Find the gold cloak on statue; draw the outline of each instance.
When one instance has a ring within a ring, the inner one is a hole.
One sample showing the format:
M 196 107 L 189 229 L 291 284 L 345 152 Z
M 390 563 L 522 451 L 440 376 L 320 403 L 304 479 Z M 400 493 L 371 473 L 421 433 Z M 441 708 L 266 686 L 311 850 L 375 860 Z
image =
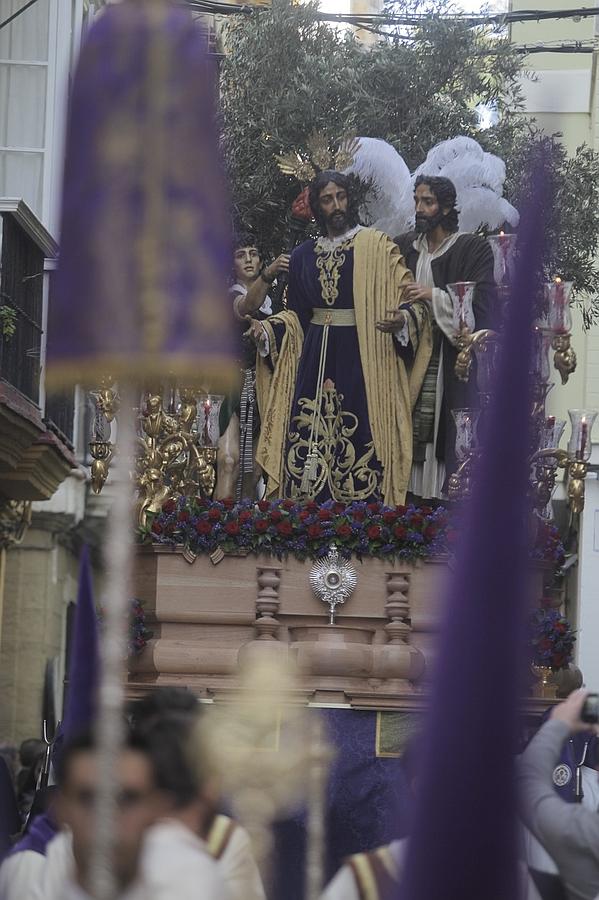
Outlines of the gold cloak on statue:
M 366 390 L 368 413 L 375 451 L 383 469 L 382 480 L 383 501 L 390 506 L 404 503 L 412 462 L 412 412 L 420 391 L 432 350 L 432 325 L 429 304 L 419 303 L 413 305 L 414 317 L 408 315 L 411 346 L 415 352 L 409 366 L 397 351 L 393 336 L 376 330 L 376 322 L 388 318 L 389 311 L 400 306 L 404 287 L 413 280 L 398 247 L 384 234 L 368 227 L 357 232 L 354 241 L 354 266 L 353 285 L 356 326 Z M 281 496 L 284 479 L 284 454 L 298 369 L 301 362 L 303 331 L 295 312 L 286 311 L 263 322 L 268 334 L 274 373 L 260 355 L 257 363 L 257 393 L 262 425 L 256 458 L 265 473 L 268 497 Z M 285 333 L 277 355 L 272 327 L 274 322 L 285 323 Z

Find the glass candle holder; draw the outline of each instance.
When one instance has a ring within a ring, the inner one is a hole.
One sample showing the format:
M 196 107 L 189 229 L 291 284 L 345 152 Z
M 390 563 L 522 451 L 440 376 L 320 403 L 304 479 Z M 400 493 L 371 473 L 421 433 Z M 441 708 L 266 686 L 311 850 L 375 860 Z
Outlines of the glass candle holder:
M 213 448 L 217 448 L 220 435 L 219 419 L 221 407 L 225 397 L 221 395 L 208 394 L 198 397 L 197 438 L 197 442 L 200 447 Z
M 558 334 L 565 334 L 571 331 L 572 323 L 570 301 L 573 283 L 563 281 L 558 277 L 544 285 L 544 294 L 546 310 L 543 320 L 543 327 L 547 327 L 552 332 Z
M 480 414 L 480 410 L 471 408 L 460 408 L 452 410 L 452 415 L 454 419 L 456 427 L 456 437 L 455 450 L 458 461 L 463 461 L 475 449 L 477 442 L 477 427 Z
M 570 409 L 568 412 L 571 422 L 571 436 L 568 445 L 568 453 L 574 459 L 580 461 L 587 461 L 590 459 L 592 447 L 591 434 L 592 428 L 598 412 L 589 410 Z
M 447 290 L 451 298 L 453 309 L 453 328 L 457 334 L 467 329 L 472 332 L 475 327 L 475 320 L 473 310 L 473 305 L 474 293 L 476 286 L 476 282 L 455 282 L 447 285 Z
M 558 419 L 553 416 L 547 416 L 539 431 L 539 437 L 538 450 L 544 450 L 558 448 L 566 424 L 565 420 Z
M 487 239 L 491 247 L 494 258 L 494 277 L 496 284 L 500 285 L 505 284 L 509 281 L 512 275 L 514 266 L 517 238 L 517 234 L 506 234 L 501 232 L 496 235 L 490 235 Z
M 536 378 L 543 383 L 548 383 L 551 373 L 551 365 L 549 357 L 549 353 L 551 349 L 552 333 L 545 328 L 534 326 L 532 337 L 532 348 L 530 364 L 530 373 Z
M 478 389 L 481 394 L 490 394 L 495 382 L 495 375 L 501 350 L 501 345 L 498 338 L 489 337 L 474 346 L 474 353 L 477 364 L 477 385 Z

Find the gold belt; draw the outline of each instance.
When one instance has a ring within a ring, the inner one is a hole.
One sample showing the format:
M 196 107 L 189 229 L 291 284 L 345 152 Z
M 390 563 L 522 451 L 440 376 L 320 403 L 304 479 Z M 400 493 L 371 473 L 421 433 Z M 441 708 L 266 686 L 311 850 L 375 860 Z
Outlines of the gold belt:
M 324 326 L 356 326 L 355 309 L 335 309 L 313 308 L 311 323 Z

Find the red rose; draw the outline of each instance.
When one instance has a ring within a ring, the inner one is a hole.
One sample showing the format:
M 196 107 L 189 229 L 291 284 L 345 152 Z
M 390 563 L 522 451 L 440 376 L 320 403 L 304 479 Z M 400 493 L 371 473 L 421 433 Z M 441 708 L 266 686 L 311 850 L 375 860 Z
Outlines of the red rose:
M 396 506 L 395 510 L 398 516 L 401 516 L 405 514 L 408 508 L 404 505 L 399 505 L 397 506 Z
M 371 540 L 375 540 L 380 538 L 381 532 L 381 528 L 377 525 L 370 525 L 366 530 L 367 537 Z
M 283 501 L 282 505 L 283 509 L 289 511 L 294 508 L 295 504 L 293 500 L 288 499 Z
M 305 505 L 305 509 L 311 512 L 316 512 L 318 509 L 318 505 L 315 501 L 311 500 L 313 501 L 308 501 Z
M 394 528 L 393 532 L 394 536 L 398 540 L 402 540 L 406 538 L 407 534 L 407 529 L 403 526 L 399 525 Z
M 313 539 L 317 538 L 321 536 L 322 532 L 321 526 L 316 523 L 308 526 L 307 532 L 309 539 Z
M 246 523 L 252 519 L 252 512 L 249 510 L 242 510 L 239 515 L 239 522 L 242 524 Z
M 332 517 L 332 513 L 330 509 L 325 508 L 321 508 L 318 513 L 318 518 L 322 521 L 330 520 Z
M 427 526 L 424 531 L 424 537 L 427 539 L 432 540 L 437 534 L 437 529 L 433 526 Z
M 365 518 L 365 512 L 362 510 L 357 510 L 353 512 L 353 519 L 358 522 L 363 522 Z
M 269 510 L 270 506 L 270 502 L 266 500 L 261 500 L 257 503 L 258 507 L 261 512 L 265 512 Z
M 226 498 L 222 500 L 223 505 L 226 510 L 230 510 L 234 507 L 234 502 L 233 498 L 229 497 Z
M 383 521 L 387 524 L 391 524 L 395 521 L 397 517 L 397 512 L 390 510 L 383 512 Z
M 282 521 L 277 524 L 277 530 L 280 534 L 284 536 L 288 536 L 292 534 L 293 528 L 291 522 L 287 519 Z
M 188 510 L 184 510 L 179 513 L 178 517 L 178 521 L 181 522 L 188 522 L 190 518 L 190 514 Z
M 294 200 L 291 207 L 291 213 L 293 217 L 307 223 L 313 220 L 313 215 L 309 201 L 309 189 L 307 186 Z
M 212 529 L 212 525 L 207 520 L 201 520 L 196 523 L 195 528 L 196 532 L 202 535 L 206 535 L 210 533 Z
M 214 507 L 208 511 L 207 515 L 209 520 L 213 522 L 217 522 L 221 520 L 221 513 L 219 509 Z
M 224 531 L 231 536 L 237 536 L 240 532 L 240 527 L 238 522 L 234 521 L 226 523 L 224 527 Z
M 341 523 L 335 528 L 337 535 L 344 538 L 351 536 L 352 532 L 351 527 L 346 523 Z
M 303 522 L 307 520 L 310 517 L 311 513 L 306 509 L 300 511 L 299 516 L 299 520 Z
M 273 508 L 270 514 L 270 518 L 272 522 L 280 522 L 283 517 L 282 512 L 277 508 Z
M 163 530 L 161 524 L 156 520 L 154 520 L 152 524 L 151 529 L 152 533 L 157 534 L 161 534 Z
M 426 516 L 430 515 L 434 512 L 430 506 L 424 506 L 420 508 L 421 513 Z
M 172 499 L 168 499 L 162 506 L 162 511 L 167 514 L 171 514 L 176 508 L 176 502 Z
M 367 504 L 367 509 L 371 512 L 375 513 L 380 511 L 381 504 L 378 502 L 372 502 Z
M 333 506 L 333 512 L 338 515 L 339 515 L 345 512 L 345 506 L 343 503 L 339 502 L 335 502 Z
M 414 527 L 419 527 L 424 522 L 424 518 L 423 516 L 419 514 L 414 514 L 410 519 L 410 524 Z
M 268 520 L 264 519 L 257 519 L 255 523 L 254 522 L 254 527 L 257 533 L 265 533 L 269 526 Z

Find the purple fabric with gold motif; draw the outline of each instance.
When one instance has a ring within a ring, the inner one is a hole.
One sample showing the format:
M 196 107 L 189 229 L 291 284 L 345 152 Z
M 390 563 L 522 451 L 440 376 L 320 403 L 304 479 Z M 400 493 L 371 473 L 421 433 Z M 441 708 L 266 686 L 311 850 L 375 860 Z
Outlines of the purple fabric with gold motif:
M 49 311 L 48 373 L 51 381 L 68 383 L 110 374 L 115 378 L 173 374 L 196 379 L 208 378 L 210 388 L 232 380 L 237 340 L 225 287 L 230 261 L 229 209 L 219 160 L 214 98 L 214 64 L 207 54 L 207 37 L 189 13 L 164 0 L 124 1 L 100 13 L 83 47 L 72 87 L 66 149 L 60 260 Z
M 449 587 L 423 747 L 418 798 L 400 895 L 402 900 L 514 900 L 518 899 L 516 819 L 517 811 L 514 766 L 518 730 L 517 715 L 525 665 L 524 620 L 528 603 L 527 549 L 529 512 L 527 503 L 530 400 L 528 370 L 532 309 L 543 246 L 544 205 L 551 194 L 544 190 L 540 170 L 531 178 L 533 200 L 523 216 L 520 234 L 520 259 L 512 290 L 504 333 L 504 353 L 497 372 L 494 397 L 485 422 L 481 463 L 476 474 L 473 496 L 465 512 L 455 576 Z

